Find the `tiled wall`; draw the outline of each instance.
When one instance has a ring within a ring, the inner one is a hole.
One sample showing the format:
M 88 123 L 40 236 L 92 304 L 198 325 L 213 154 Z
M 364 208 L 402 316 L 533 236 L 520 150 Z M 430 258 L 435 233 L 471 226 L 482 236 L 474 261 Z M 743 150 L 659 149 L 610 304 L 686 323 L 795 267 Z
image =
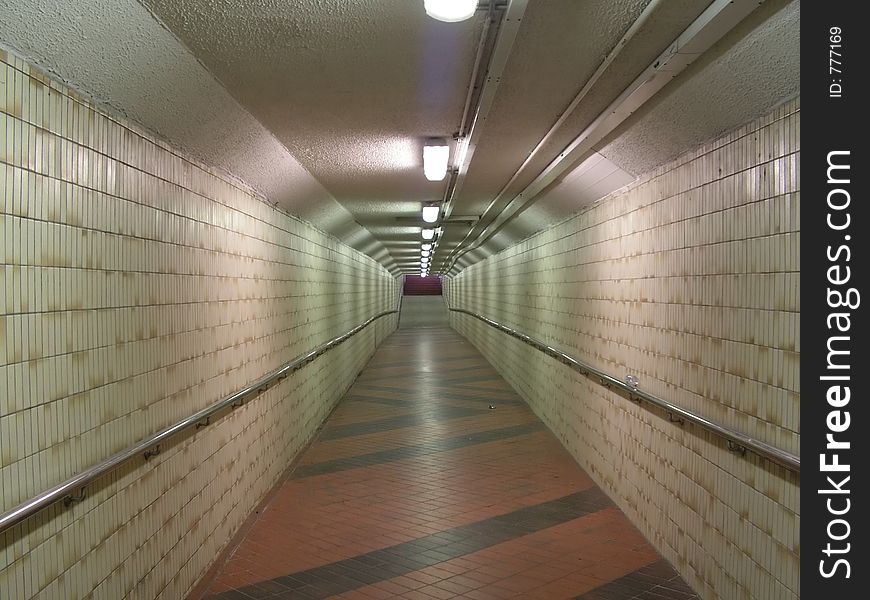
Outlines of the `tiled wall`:
M 272 208 L 241 185 L 190 160 L 130 124 L 109 116 L 12 55 L 0 53 L 0 372 L 0 513 L 134 442 L 227 395 L 309 349 L 396 305 L 399 283 L 377 263 L 319 231 Z M 393 315 L 380 320 L 256 399 L 207 428 L 167 446 L 150 461 L 139 460 L 88 488 L 85 499 L 66 510 L 59 504 L 0 536 L 0 598 L 21 600 L 33 598 L 183 598 L 247 515 L 286 469 L 397 321 Z
M 799 454 L 799 120 L 799 100 L 778 107 L 774 112 L 668 164 L 569 219 L 467 269 L 446 284 L 450 305 L 480 313 L 545 341 L 623 380 L 628 373 L 639 377 L 641 388 L 718 422 Z M 579 461 L 704 598 L 772 600 L 799 598 L 799 476 L 753 456 L 730 453 L 725 443 L 692 427 L 676 425 L 593 382 L 529 346 L 469 316 L 451 312 L 452 325 L 472 341 L 526 399 Z

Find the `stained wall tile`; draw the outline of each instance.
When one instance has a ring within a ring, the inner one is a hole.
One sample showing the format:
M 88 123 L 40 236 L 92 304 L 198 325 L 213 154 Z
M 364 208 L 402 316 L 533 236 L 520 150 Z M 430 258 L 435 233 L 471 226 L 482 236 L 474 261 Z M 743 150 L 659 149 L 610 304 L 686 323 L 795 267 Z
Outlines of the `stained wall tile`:
M 663 166 L 580 213 L 467 269 L 444 283 L 450 305 L 482 314 L 531 335 L 620 378 L 636 374 L 645 390 L 717 422 L 794 453 L 799 453 L 799 299 L 799 99 L 776 108 L 773 112 Z M 755 457 L 731 454 L 723 442 L 694 429 L 673 424 L 594 383 L 534 349 L 465 314 L 451 313 L 451 324 L 471 341 L 523 396 L 575 456 L 704 598 L 771 600 L 799 598 L 799 476 Z
M 13 56 L 5 53 L 0 62 L 0 457 L 0 511 L 4 511 L 156 431 L 233 392 L 298 355 L 395 305 L 399 284 L 380 264 L 320 231 L 273 208 L 248 189 L 194 161 L 130 123 L 115 118 Z M 175 600 L 183 597 L 310 437 L 396 322 L 394 317 L 383 319 L 198 434 L 181 438 L 148 461 L 138 460 L 89 487 L 84 500 L 67 509 L 57 505 L 0 536 L 0 598 L 136 597 Z

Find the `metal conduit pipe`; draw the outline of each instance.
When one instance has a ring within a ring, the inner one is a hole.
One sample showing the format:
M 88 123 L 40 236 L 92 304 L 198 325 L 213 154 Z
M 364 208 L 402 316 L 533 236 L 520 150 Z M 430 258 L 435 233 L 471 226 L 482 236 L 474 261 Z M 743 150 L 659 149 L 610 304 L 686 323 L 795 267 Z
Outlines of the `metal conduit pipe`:
M 542 148 L 568 119 L 579 104 L 587 95 L 594 85 L 637 33 L 649 20 L 651 15 L 665 0 L 652 0 L 645 8 L 619 41 L 609 53 L 555 122 L 536 145 L 508 181 L 488 204 L 481 216 L 481 222 L 518 178 Z M 474 230 L 473 227 L 450 254 L 444 262 L 449 264 L 453 256 L 470 238 Z

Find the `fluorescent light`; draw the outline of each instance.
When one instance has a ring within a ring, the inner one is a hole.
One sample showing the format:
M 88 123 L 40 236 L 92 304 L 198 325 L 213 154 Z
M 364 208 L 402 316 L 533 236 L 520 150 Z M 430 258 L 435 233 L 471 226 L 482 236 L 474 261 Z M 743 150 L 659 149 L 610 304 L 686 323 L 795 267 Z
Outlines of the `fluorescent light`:
M 438 206 L 430 205 L 432 206 L 423 206 L 422 211 L 422 218 L 424 222 L 431 223 L 435 223 L 438 218 L 440 210 Z
M 432 244 L 430 243 L 423 243 L 421 246 L 421 250 L 431 250 L 432 246 Z
M 421 256 L 424 257 L 429 257 L 431 253 L 431 252 L 426 250 L 422 250 L 421 252 Z
M 465 20 L 471 17 L 474 13 L 478 4 L 478 0 L 424 0 L 424 7 L 427 15 L 437 20 L 447 22 L 456 22 Z
M 449 157 L 449 147 L 446 140 L 440 139 L 428 140 L 424 145 L 423 152 L 424 174 L 428 181 L 442 181 L 446 176 Z
M 423 228 L 421 234 L 422 232 L 422 238 L 425 240 L 429 240 L 433 239 L 434 235 L 434 229 L 428 228 Z

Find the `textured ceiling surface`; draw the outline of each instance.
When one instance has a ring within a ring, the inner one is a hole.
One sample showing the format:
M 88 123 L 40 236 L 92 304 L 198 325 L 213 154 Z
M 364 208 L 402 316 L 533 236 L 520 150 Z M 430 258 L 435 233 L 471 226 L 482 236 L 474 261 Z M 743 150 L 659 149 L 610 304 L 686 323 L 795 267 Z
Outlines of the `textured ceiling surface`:
M 301 0 L 290 7 L 285 0 L 249 0 L 241 11 L 238 0 L 143 0 L 225 86 L 353 215 L 393 252 L 395 235 L 382 235 L 384 218 L 418 216 L 423 202 L 441 199 L 444 183 L 427 181 L 422 175 L 422 144 L 426 137 L 451 137 L 459 125 L 483 21 L 482 15 L 466 22 L 447 24 L 425 17 L 420 3 L 401 0 Z M 419 236 L 419 230 L 406 227 L 402 235 Z
M 722 133 L 760 116 L 769 108 L 798 94 L 800 90 L 800 3 L 783 0 L 769 0 L 684 73 L 678 82 L 666 88 L 644 108 L 611 134 L 599 151 L 627 171 L 637 174 L 644 173 Z
M 441 186 L 421 180 L 421 148 L 424 137 L 450 137 L 458 125 L 472 68 L 475 46 L 481 30 L 481 18 L 449 25 L 426 18 L 419 4 L 405 0 L 300 0 L 290 5 L 284 0 L 185 0 L 143 0 L 248 110 L 270 129 L 302 164 L 335 195 L 343 199 L 385 200 L 428 199 L 441 196 Z
M 278 205 L 376 258 L 395 272 L 412 272 L 418 265 L 422 203 L 442 199 L 447 182 L 427 182 L 422 174 L 421 146 L 426 136 L 450 137 L 459 126 L 485 21 L 484 10 L 464 23 L 441 23 L 425 17 L 421 0 L 87 0 L 76 1 L 0 0 L 0 42 L 206 163 L 230 173 Z M 684 71 L 540 193 L 507 210 L 518 196 L 710 5 L 710 0 L 528 0 L 512 0 L 520 18 L 517 36 L 500 76 L 485 83 L 498 86 L 490 109 L 480 123 L 471 161 L 453 200 L 452 215 L 481 216 L 476 224 L 446 222 L 433 264 L 465 267 L 567 216 L 649 170 L 799 93 L 799 0 L 767 0 Z

